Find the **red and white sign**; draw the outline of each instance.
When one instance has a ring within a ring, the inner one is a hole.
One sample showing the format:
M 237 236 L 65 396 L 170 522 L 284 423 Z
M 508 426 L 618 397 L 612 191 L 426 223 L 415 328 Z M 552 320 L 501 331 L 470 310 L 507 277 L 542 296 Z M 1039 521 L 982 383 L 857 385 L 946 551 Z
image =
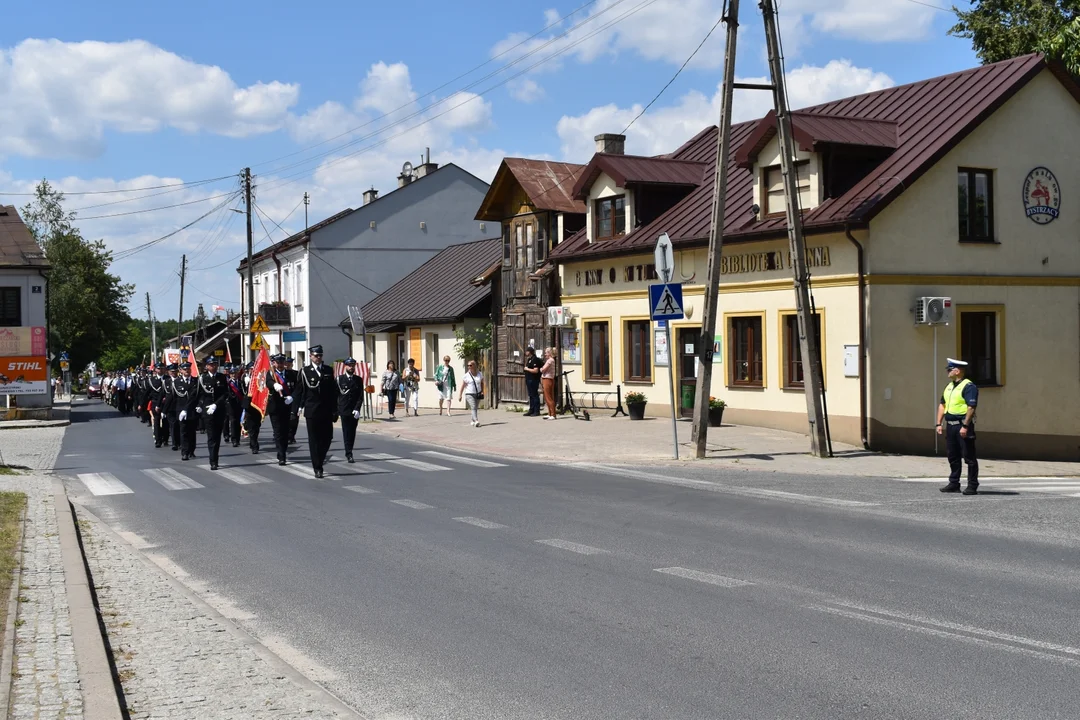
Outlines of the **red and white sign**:
M 32 327 L 6 327 L 0 328 L 0 356 L 46 356 L 46 335 L 45 328 L 40 326 Z
M 47 359 L 43 356 L 2 356 L 0 360 L 0 395 L 17 395 L 48 394 L 48 366 Z

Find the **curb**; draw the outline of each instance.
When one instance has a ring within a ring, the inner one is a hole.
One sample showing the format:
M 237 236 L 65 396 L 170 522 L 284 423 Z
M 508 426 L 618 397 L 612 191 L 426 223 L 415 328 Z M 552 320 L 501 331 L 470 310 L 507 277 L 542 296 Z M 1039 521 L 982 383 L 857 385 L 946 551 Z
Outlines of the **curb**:
M 339 714 L 341 720 L 368 720 L 366 716 L 351 707 L 327 689 L 309 678 L 264 645 L 252 634 L 224 616 L 179 580 L 146 557 L 145 553 L 135 547 L 84 506 L 71 503 L 73 514 L 80 514 L 93 519 L 103 532 L 107 533 L 111 538 L 129 548 L 137 559 L 151 572 L 163 575 L 172 586 L 201 610 L 216 621 L 234 637 L 252 649 L 263 661 L 328 707 Z M 85 720 L 95 720 L 88 712 Z
M 25 421 L 19 420 L 13 420 L 11 421 L 0 421 L 0 431 L 5 430 L 32 429 L 41 428 L 62 427 L 71 426 L 70 420 L 29 420 Z M 33 424 L 17 425 L 11 423 L 24 423 L 32 423 Z
M 68 498 L 62 480 L 53 479 L 53 488 L 65 577 L 65 581 L 76 661 L 82 694 L 84 718 L 88 720 L 123 720 L 110 660 L 106 653 L 98 611 L 93 601 L 92 590 L 81 545 L 75 528 L 74 509 Z
M 25 536 L 26 512 L 25 506 L 22 515 L 20 536 L 16 546 L 16 555 L 19 559 L 14 572 L 11 590 L 9 594 L 7 616 L 4 631 L 4 644 L 0 661 L 0 707 L 3 711 L 3 717 L 10 718 L 11 704 L 11 698 L 16 640 L 15 634 L 18 609 L 18 599 L 21 585 L 22 561 L 22 553 Z M 27 497 L 27 506 L 30 498 Z

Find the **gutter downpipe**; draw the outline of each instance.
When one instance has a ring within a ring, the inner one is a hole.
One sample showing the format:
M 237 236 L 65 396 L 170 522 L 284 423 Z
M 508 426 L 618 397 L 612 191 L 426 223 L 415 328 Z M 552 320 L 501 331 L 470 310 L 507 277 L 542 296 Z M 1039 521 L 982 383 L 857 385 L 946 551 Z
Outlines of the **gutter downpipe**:
M 866 283 L 864 265 L 864 246 L 851 234 L 851 224 L 844 224 L 845 237 L 857 248 L 859 311 L 859 370 L 860 414 L 860 429 L 861 439 L 864 449 L 870 450 L 868 426 L 868 390 L 866 372 Z
M 282 298 L 281 296 L 282 282 L 282 270 L 281 263 L 278 258 L 276 253 L 276 249 L 271 248 L 271 257 L 277 268 L 276 283 L 276 299 L 280 302 Z M 279 329 L 278 334 L 278 353 L 284 353 L 283 342 L 283 331 Z M 290 327 L 291 325 L 291 317 L 290 319 Z

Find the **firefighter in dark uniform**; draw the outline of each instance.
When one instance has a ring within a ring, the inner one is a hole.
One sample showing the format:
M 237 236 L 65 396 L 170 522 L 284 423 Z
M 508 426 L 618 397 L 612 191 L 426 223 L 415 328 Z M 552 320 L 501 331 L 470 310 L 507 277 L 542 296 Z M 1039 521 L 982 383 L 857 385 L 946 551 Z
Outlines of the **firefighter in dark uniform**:
M 308 436 L 308 443 L 313 469 L 317 478 L 321 478 L 325 475 L 323 468 L 333 437 L 333 424 L 337 418 L 337 405 L 338 387 L 333 376 L 333 371 L 322 363 L 323 348 L 320 344 L 309 349 L 311 364 L 304 367 L 300 372 L 299 392 Z
M 212 355 L 206 358 L 204 362 L 205 372 L 200 375 L 197 380 L 198 393 L 196 407 L 196 412 L 204 417 L 207 437 L 207 445 L 211 470 L 217 470 L 222 429 L 225 420 L 227 396 L 229 392 L 228 383 L 224 375 L 218 373 L 218 360 Z
M 290 381 L 285 365 L 286 357 L 282 354 L 275 354 L 271 359 L 275 366 L 267 372 L 265 381 L 268 392 L 267 407 L 267 414 L 271 421 L 275 446 L 279 465 L 285 465 L 287 461 L 288 435 L 296 386 L 295 379 Z
M 149 424 L 149 416 L 146 409 L 147 401 L 147 384 L 146 371 L 145 367 L 141 366 L 137 369 L 135 381 L 134 380 L 136 403 L 136 413 L 141 423 L 145 424 Z
M 228 371 L 229 377 L 228 381 L 229 387 L 229 393 L 227 401 L 227 410 L 226 427 L 228 432 L 226 438 L 233 447 L 239 447 L 241 439 L 241 417 L 245 407 L 245 398 L 242 386 L 243 365 L 238 363 L 229 366 Z
M 940 489 L 946 493 L 961 492 L 960 479 L 963 464 L 967 464 L 967 486 L 961 491 L 965 495 L 976 495 L 978 487 L 978 464 L 976 450 L 975 415 L 978 402 L 978 388 L 971 380 L 965 377 L 968 363 L 950 358 L 946 361 L 950 382 L 943 392 L 937 415 L 936 433 L 946 436 L 947 455 L 951 470 L 948 484 Z
M 243 410 L 245 419 L 244 425 L 248 433 L 249 444 L 252 454 L 256 454 L 260 452 L 259 436 L 263 417 L 258 411 L 253 411 L 250 400 L 250 390 L 253 379 L 252 374 L 254 363 L 250 361 L 246 367 L 247 371 L 243 379 L 242 389 L 244 394 Z
M 292 445 L 296 444 L 296 433 L 298 429 L 299 421 L 300 406 L 299 402 L 295 402 L 291 407 L 291 414 L 289 424 L 289 429 L 288 444 Z M 294 368 L 294 358 L 290 356 L 286 360 L 286 375 L 294 382 L 294 387 L 298 387 L 299 379 L 299 373 Z
M 156 364 L 155 369 L 147 379 L 149 405 L 152 423 L 155 444 L 155 448 L 161 448 L 167 438 L 168 429 L 165 423 L 166 417 L 162 413 L 162 405 L 165 399 L 165 381 L 163 364 Z
M 364 401 L 365 388 L 360 376 L 355 373 L 357 361 L 351 357 L 345 360 L 345 372 L 337 378 L 339 395 L 338 404 L 338 412 L 341 422 L 345 455 L 348 463 L 354 463 L 353 450 L 355 439 L 356 431 Z
M 180 437 L 181 459 L 185 461 L 195 457 L 195 449 L 197 433 L 197 420 L 198 414 L 196 410 L 198 389 L 197 380 L 191 376 L 191 362 L 184 362 L 180 364 L 180 373 L 173 383 L 173 390 L 176 397 L 176 424 L 173 429 L 174 437 Z
M 223 424 L 223 432 L 222 434 L 223 442 L 227 445 L 231 443 L 231 427 L 230 416 L 228 412 L 231 406 L 230 401 L 232 396 L 231 393 L 226 397 L 226 415 Z M 227 381 L 231 378 L 232 366 L 230 363 L 224 363 L 219 367 Z
M 177 406 L 174 386 L 177 380 L 178 365 L 174 363 L 167 365 L 168 374 L 163 378 L 165 386 L 165 392 L 161 407 L 162 411 L 162 417 L 163 433 L 166 438 L 171 440 L 171 449 L 175 451 L 179 449 L 179 436 L 175 433 Z

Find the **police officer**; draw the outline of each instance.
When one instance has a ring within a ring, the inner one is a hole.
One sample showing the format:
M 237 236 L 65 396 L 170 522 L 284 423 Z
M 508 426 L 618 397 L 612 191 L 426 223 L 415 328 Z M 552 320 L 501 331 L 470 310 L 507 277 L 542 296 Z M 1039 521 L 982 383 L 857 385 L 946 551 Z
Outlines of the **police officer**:
M 296 434 L 299 423 L 300 403 L 295 401 L 291 408 L 291 414 L 289 424 L 289 429 L 288 444 L 292 445 L 296 444 Z M 293 382 L 295 387 L 299 387 L 299 373 L 294 368 L 294 358 L 290 356 L 286 358 L 286 374 Z
M 245 427 L 248 433 L 249 444 L 252 454 L 256 454 L 260 452 L 259 436 L 263 417 L 257 410 L 253 411 L 250 399 L 251 386 L 253 381 L 252 375 L 254 363 L 250 361 L 246 367 L 247 371 L 244 376 L 242 388 L 244 394 L 243 409 L 245 420 Z
M 176 397 L 174 387 L 177 377 L 178 366 L 173 362 L 167 366 L 167 374 L 163 379 L 165 387 L 165 392 L 161 407 L 162 412 L 161 421 L 163 428 L 163 434 L 167 440 L 171 438 L 171 448 L 174 452 L 179 448 L 179 438 L 173 430 L 176 423 Z
M 278 464 L 285 465 L 287 461 L 288 435 L 296 386 L 295 378 L 291 379 L 287 376 L 286 357 L 282 354 L 275 354 L 271 359 L 275 367 L 267 372 L 265 383 L 268 391 L 267 414 L 271 420 Z
M 226 378 L 217 372 L 219 361 L 211 354 L 204 361 L 205 372 L 197 379 L 198 390 L 196 412 L 204 417 L 211 470 L 217 470 L 221 436 L 226 413 L 225 401 L 229 390 Z
M 300 398 L 306 423 L 309 451 L 316 478 L 322 478 L 324 474 L 323 468 L 333 436 L 333 424 L 337 418 L 337 407 L 338 385 L 334 382 L 333 371 L 322 363 L 323 348 L 319 345 L 309 348 L 311 364 L 304 367 L 300 372 Z
M 173 381 L 173 390 L 176 397 L 176 423 L 173 430 L 174 437 L 180 437 L 181 459 L 185 461 L 195 457 L 195 448 L 197 433 L 197 419 L 198 414 L 196 410 L 198 389 L 197 380 L 191 376 L 191 362 L 183 362 L 180 366 L 180 375 Z
M 228 382 L 229 388 L 229 393 L 227 397 L 227 410 L 226 427 L 228 431 L 226 438 L 233 447 L 239 447 L 241 439 L 241 417 L 245 407 L 244 402 L 245 398 L 242 388 L 242 379 L 243 365 L 238 363 L 230 366 L 228 370 L 229 376 Z
M 975 415 L 978 402 L 978 388 L 971 380 L 965 377 L 968 363 L 950 358 L 946 360 L 950 383 L 946 386 L 938 409 L 936 431 L 939 435 L 944 434 L 946 438 L 947 455 L 951 470 L 948 484 L 940 489 L 944 493 L 961 492 L 960 479 L 962 466 L 961 459 L 967 466 L 967 484 L 962 493 L 966 495 L 976 495 L 978 487 L 978 464 L 976 452 Z
M 168 428 L 164 424 L 165 416 L 163 416 L 161 407 L 165 398 L 165 389 L 164 366 L 158 363 L 147 380 L 149 406 L 155 443 L 155 448 L 161 448 L 168 433 Z M 163 439 L 163 430 L 166 435 Z
M 357 426 L 363 405 L 365 389 L 360 377 L 355 372 L 357 361 L 351 357 L 345 360 L 345 372 L 337 378 L 339 395 L 338 402 L 338 412 L 340 416 L 343 436 L 343 441 L 346 458 L 349 463 L 354 463 L 353 450 Z

